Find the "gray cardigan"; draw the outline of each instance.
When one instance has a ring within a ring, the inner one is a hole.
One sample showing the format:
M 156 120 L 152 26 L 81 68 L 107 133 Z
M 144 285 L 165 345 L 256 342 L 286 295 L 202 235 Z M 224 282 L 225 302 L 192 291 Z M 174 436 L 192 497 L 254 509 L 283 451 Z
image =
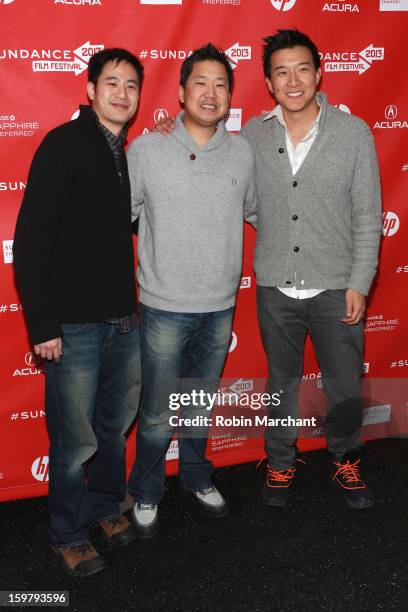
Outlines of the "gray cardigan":
M 255 117 L 247 123 L 242 133 L 252 144 L 256 153 L 258 204 L 257 238 L 254 264 L 258 284 L 265 286 L 294 287 L 297 279 L 305 279 L 301 289 L 317 288 L 331 289 L 350 288 L 367 295 L 374 276 L 378 261 L 378 249 L 381 232 L 381 193 L 378 166 L 372 135 L 366 123 L 357 117 L 345 113 L 328 104 L 326 95 L 318 93 L 322 111 L 317 137 L 298 172 L 293 177 L 285 143 L 285 130 L 276 118 Z
M 128 151 L 128 162 L 131 190 L 133 219 L 140 214 L 138 245 L 138 266 L 137 276 L 140 287 L 140 301 L 150 307 L 174 312 L 199 313 L 224 310 L 234 305 L 242 269 L 243 219 L 254 222 L 256 203 L 255 174 L 255 157 L 251 145 L 242 137 L 228 133 L 222 121 L 218 124 L 216 132 L 204 147 L 199 148 L 185 127 L 179 114 L 175 129 L 170 136 L 154 133 L 142 136 L 133 141 Z

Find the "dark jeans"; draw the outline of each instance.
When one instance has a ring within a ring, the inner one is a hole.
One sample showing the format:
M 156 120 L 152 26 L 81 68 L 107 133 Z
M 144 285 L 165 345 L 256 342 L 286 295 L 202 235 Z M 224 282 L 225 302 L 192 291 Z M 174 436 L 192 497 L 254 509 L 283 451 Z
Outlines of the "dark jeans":
M 92 521 L 117 516 L 119 512 L 119 501 L 125 496 L 125 434 L 136 415 L 140 389 L 140 348 L 139 329 L 135 328 L 131 332 L 119 334 L 114 324 L 102 323 L 63 324 L 62 355 L 60 363 L 48 362 L 46 366 L 46 415 L 50 442 L 49 465 L 49 494 L 48 498 L 51 540 L 56 545 L 72 545 L 87 541 L 89 528 Z
M 199 388 L 214 392 L 223 367 L 231 336 L 233 308 L 217 312 L 203 313 L 175 313 L 148 307 L 141 304 L 141 335 L 143 388 L 140 406 L 136 447 L 136 459 L 129 482 L 129 491 L 137 502 L 158 504 L 164 495 L 166 453 L 175 429 L 169 422 L 169 417 L 176 413 L 169 411 L 169 394 L 182 391 L 186 392 Z M 211 484 L 212 463 L 205 458 L 208 428 L 201 427 L 197 438 L 197 429 L 190 432 L 194 437 L 185 437 L 183 431 L 179 436 L 180 484 L 190 491 L 201 490 Z M 200 413 L 211 414 L 205 410 Z
M 360 381 L 363 359 L 363 323 L 349 326 L 340 321 L 345 315 L 345 290 L 327 290 L 312 298 L 296 299 L 286 296 L 276 288 L 257 286 L 258 315 L 262 338 L 268 358 L 269 374 L 269 393 L 283 392 L 280 406 L 270 409 L 270 416 L 274 418 L 290 417 L 298 418 L 298 389 L 302 374 L 305 336 L 309 330 L 322 373 L 323 386 L 327 397 L 326 437 L 329 451 L 340 461 L 350 452 L 355 452 L 363 447 L 360 437 L 362 414 L 362 404 L 360 396 Z M 297 432 L 295 427 L 269 427 L 265 434 L 265 446 L 269 462 L 276 469 L 288 469 L 296 459 L 296 440 Z

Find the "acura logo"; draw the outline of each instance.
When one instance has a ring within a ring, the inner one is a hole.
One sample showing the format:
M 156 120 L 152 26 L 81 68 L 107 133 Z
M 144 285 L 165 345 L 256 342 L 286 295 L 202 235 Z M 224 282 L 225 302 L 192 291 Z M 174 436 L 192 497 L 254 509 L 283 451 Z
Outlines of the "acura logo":
M 385 117 L 388 119 L 394 119 L 396 118 L 398 114 L 398 110 L 396 106 L 394 105 L 388 105 L 385 109 Z
M 162 120 L 168 117 L 169 116 L 168 113 L 167 109 L 163 108 L 159 108 L 154 111 L 154 120 L 156 124 L 161 120 Z
M 36 366 L 36 359 L 35 355 L 31 352 L 27 352 L 25 356 L 25 362 L 28 367 Z

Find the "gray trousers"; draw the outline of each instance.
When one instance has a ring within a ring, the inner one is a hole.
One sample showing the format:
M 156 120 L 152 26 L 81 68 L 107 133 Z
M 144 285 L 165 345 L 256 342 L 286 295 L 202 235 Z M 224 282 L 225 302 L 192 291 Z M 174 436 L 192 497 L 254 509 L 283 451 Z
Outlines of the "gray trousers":
M 362 404 L 360 396 L 360 379 L 363 361 L 363 321 L 356 325 L 346 325 L 340 320 L 346 315 L 345 290 L 327 290 L 312 298 L 296 299 L 287 296 L 274 287 L 257 286 L 258 315 L 261 333 L 268 360 L 269 373 L 268 388 L 270 394 L 282 392 L 280 405 L 269 409 L 269 416 L 275 418 L 291 417 L 298 418 L 298 388 L 302 377 L 304 345 L 307 332 L 310 334 L 322 374 L 323 385 L 327 398 L 326 434 L 328 449 L 336 459 L 341 461 L 350 453 L 354 454 L 363 448 L 360 436 L 362 413 Z M 296 459 L 296 443 L 297 431 L 295 427 L 268 427 L 265 433 L 265 447 L 269 463 L 277 470 L 288 469 Z

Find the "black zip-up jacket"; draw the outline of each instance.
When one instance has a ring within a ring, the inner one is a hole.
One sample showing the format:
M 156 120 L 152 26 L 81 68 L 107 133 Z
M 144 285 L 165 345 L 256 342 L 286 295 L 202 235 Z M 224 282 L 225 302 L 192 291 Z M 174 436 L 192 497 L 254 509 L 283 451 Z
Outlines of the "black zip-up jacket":
M 62 125 L 49 132 L 35 153 L 30 170 L 26 190 L 17 221 L 13 247 L 15 276 L 26 314 L 31 340 L 35 345 L 63 335 L 61 325 L 65 323 L 100 321 L 113 317 L 129 314 L 136 311 L 136 292 L 130 204 L 130 187 L 126 163 L 124 159 L 125 175 L 121 186 L 115 167 L 113 154 L 105 137 L 97 126 L 96 118 L 90 107 L 82 106 L 78 119 Z

